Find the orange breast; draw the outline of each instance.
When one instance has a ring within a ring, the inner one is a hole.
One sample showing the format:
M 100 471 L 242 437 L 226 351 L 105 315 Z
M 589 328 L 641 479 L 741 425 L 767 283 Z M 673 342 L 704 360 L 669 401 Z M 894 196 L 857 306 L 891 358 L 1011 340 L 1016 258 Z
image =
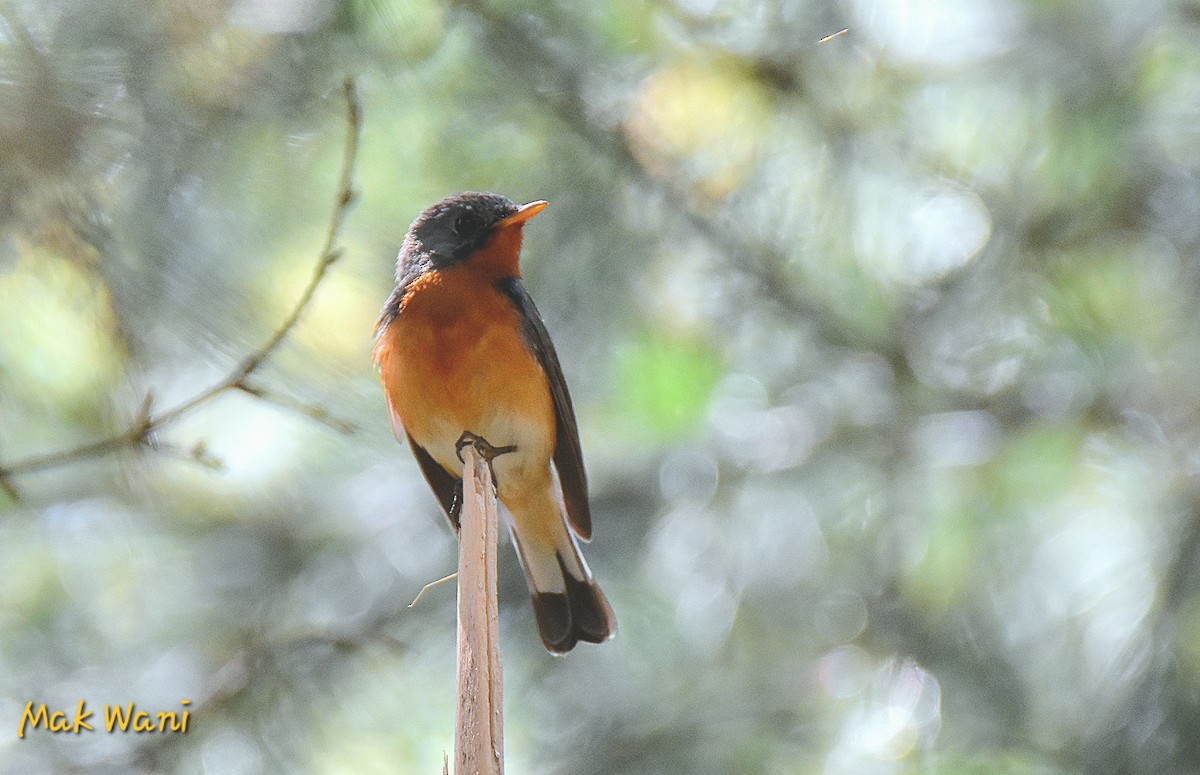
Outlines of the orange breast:
M 466 263 L 443 271 L 432 271 L 416 280 L 409 288 L 398 315 L 380 337 L 375 354 L 393 417 L 448 470 L 454 470 L 453 444 L 465 429 L 480 434 L 495 446 L 521 444 L 521 456 L 533 464 L 536 458 L 548 459 L 553 447 L 554 415 L 546 376 L 522 340 L 520 316 L 508 300 L 493 287 L 491 277 Z

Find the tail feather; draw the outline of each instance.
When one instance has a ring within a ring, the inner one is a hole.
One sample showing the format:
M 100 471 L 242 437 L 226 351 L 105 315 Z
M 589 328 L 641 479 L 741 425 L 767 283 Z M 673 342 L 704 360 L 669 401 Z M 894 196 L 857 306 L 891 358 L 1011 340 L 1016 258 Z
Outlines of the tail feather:
M 532 589 L 532 600 L 541 638 L 547 650 L 558 655 L 568 653 L 579 641 L 601 643 L 612 637 L 616 630 L 615 616 L 604 594 L 586 571 L 584 579 L 578 578 L 569 569 L 560 553 L 556 558 L 562 574 L 564 592 L 549 592 Z
M 541 638 L 548 651 L 555 654 L 565 654 L 579 642 L 601 643 L 615 635 L 616 623 L 611 606 L 595 582 L 569 526 L 556 490 L 548 481 L 546 489 L 529 488 L 529 493 L 500 491 L 509 516 L 507 523 L 527 580 Z

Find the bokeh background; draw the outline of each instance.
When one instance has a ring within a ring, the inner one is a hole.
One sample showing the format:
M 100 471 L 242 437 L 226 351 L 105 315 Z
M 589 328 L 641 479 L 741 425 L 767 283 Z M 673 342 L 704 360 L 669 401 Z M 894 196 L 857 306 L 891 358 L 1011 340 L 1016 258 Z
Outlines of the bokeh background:
M 1183 0 L 792 0 L 783 2 L 438 0 L 2 0 L 0 33 L 0 772 L 437 773 L 454 742 L 454 589 L 444 584 L 407 609 L 420 587 L 454 569 L 455 542 L 407 451 L 393 440 L 370 357 L 371 333 L 406 225 L 426 204 L 463 189 L 552 203 L 527 229 L 524 274 L 555 338 L 575 399 L 592 486 L 597 536 L 586 552 L 620 619 L 618 638 L 555 660 L 542 651 L 512 549 L 500 552 L 508 771 L 515 773 L 1045 774 L 1200 773 L 1200 4 Z M 72 710 L 79 699 L 169 712 L 192 700 L 188 734 L 15 734 L 26 701 Z M 249 379 L 256 390 L 226 390 L 174 415 L 281 331 L 338 224 L 340 252 L 296 326 Z M 353 76 L 363 111 L 352 208 L 333 216 L 349 126 L 342 84 Z M 70 460 L 58 454 L 100 439 L 100 449 Z

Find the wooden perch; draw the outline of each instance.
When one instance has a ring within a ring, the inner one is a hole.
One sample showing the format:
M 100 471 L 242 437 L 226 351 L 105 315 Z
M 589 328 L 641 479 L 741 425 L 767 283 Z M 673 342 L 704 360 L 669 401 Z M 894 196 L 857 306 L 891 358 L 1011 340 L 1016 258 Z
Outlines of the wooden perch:
M 458 702 L 456 716 L 455 775 L 503 775 L 502 670 L 498 642 L 497 566 L 498 508 L 490 464 L 477 441 L 460 445 L 464 462 L 462 507 L 460 515 L 457 613 L 458 617 L 457 686 Z

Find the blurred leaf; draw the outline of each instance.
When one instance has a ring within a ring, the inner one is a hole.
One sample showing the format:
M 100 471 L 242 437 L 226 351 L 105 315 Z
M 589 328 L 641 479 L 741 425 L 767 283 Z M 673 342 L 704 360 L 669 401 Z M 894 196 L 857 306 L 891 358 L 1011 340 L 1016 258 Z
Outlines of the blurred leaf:
M 417 59 L 429 56 L 446 35 L 445 8 L 442 4 L 426 0 L 350 0 L 342 5 L 338 24 L 343 30 L 369 42 L 386 55 L 397 55 L 404 58 Z
M 651 75 L 643 84 L 628 127 L 635 151 L 641 153 L 650 167 L 661 169 L 664 176 L 672 174 L 681 157 L 688 160 L 687 173 L 698 180 L 703 193 L 710 198 L 722 198 L 738 186 L 753 168 L 764 126 L 770 119 L 769 102 L 758 82 L 735 63 L 689 59 L 673 63 Z
M 114 322 L 108 301 L 96 274 L 76 264 L 26 244 L 16 266 L 0 271 L 0 385 L 7 394 L 20 394 L 22 399 L 50 416 L 84 418 L 107 407 L 107 398 L 120 374 L 119 344 L 114 339 Z
M 681 340 L 645 332 L 633 340 L 619 347 L 615 354 L 614 373 L 620 410 L 625 424 L 650 440 L 662 441 L 678 437 L 695 430 L 704 416 L 710 394 L 721 375 L 722 368 L 716 354 L 700 342 Z
M 928 490 L 934 500 L 927 519 L 930 529 L 921 558 L 907 570 L 907 588 L 918 602 L 936 616 L 949 610 L 971 587 L 971 574 L 978 561 L 980 535 L 984 527 L 978 518 L 982 505 L 977 498 L 979 476 L 975 470 L 951 469 L 930 482 Z
M 993 510 L 1001 514 L 1025 507 L 1024 499 L 1033 499 L 1037 502 L 1052 502 L 1070 489 L 1077 471 L 1082 434 L 1078 428 L 1043 425 L 1036 425 L 1008 438 L 996 459 L 989 467 L 994 477 Z

